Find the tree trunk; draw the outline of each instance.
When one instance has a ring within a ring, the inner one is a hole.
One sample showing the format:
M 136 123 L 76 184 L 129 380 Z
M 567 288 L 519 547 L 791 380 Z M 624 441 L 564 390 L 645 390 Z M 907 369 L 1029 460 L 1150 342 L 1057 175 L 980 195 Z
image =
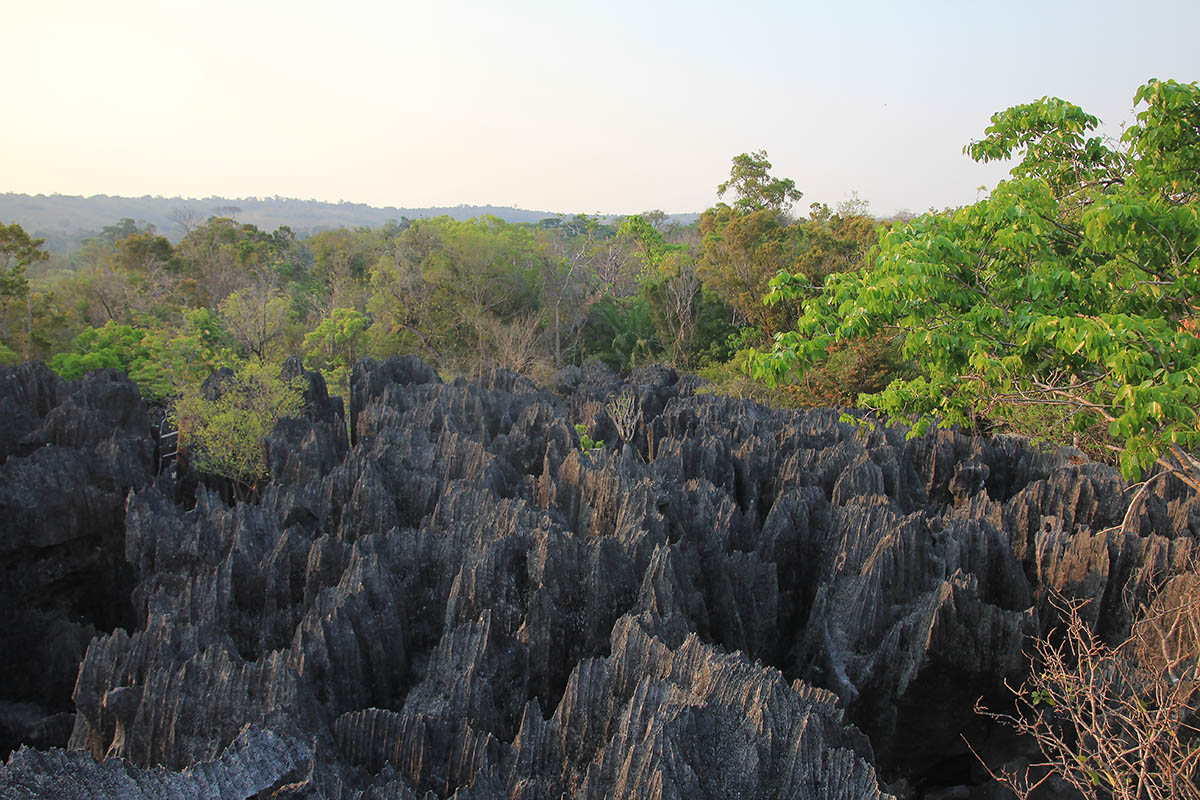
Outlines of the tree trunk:
M 26 291 L 25 339 L 24 348 L 24 360 L 29 362 L 31 353 L 32 339 L 32 294 Z
M 561 354 L 560 312 L 560 301 L 555 303 L 555 368 L 559 367 L 562 363 Z

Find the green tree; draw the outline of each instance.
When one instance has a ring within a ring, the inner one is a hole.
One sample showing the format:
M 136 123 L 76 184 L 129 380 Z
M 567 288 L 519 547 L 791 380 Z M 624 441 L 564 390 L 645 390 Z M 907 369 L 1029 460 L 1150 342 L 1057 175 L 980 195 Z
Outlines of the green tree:
M 79 324 L 63 301 L 53 280 L 41 280 L 35 282 L 26 298 L 26 326 L 25 343 L 29 350 L 29 357 L 47 360 L 54 354 L 70 347 L 70 343 L 79 330 Z
M 916 360 L 920 375 L 893 380 L 883 391 L 860 397 L 860 402 L 891 417 L 915 420 L 914 434 L 938 419 L 945 424 L 972 424 L 982 418 L 1014 419 L 1014 411 L 1035 410 L 1070 433 L 1101 429 L 1126 476 L 1133 479 L 1157 461 L 1200 487 L 1190 449 L 1200 443 L 1200 343 L 1196 301 L 1200 290 L 1200 87 L 1153 79 L 1136 91 L 1137 119 L 1116 144 L 1095 135 L 1097 119 L 1062 99 L 1046 98 L 995 114 L 984 138 L 965 148 L 975 160 L 1019 158 L 1010 176 L 986 199 L 955 211 L 924 216 L 886 232 L 864 271 L 830 275 L 820 295 L 806 302 L 795 329 L 778 335 L 773 350 L 756 358 L 756 373 L 776 381 L 795 374 L 838 343 L 888 333 L 901 338 L 904 356 Z M 795 297 L 793 282 L 785 276 L 775 283 L 774 297 Z
M 17 222 L 6 225 L 0 224 L 0 340 L 11 346 L 9 326 L 10 307 L 23 300 L 27 306 L 25 354 L 28 358 L 28 336 L 31 326 L 29 311 L 29 284 L 25 272 L 30 265 L 48 259 L 48 254 L 41 249 L 45 239 L 33 239 Z
M 174 388 L 164 360 L 164 336 L 162 331 L 154 331 L 117 324 L 111 320 L 100 328 L 88 327 L 76 336 L 72 344 L 73 352 L 59 353 L 50 360 L 50 367 L 64 379 L 74 380 L 95 369 L 110 368 L 123 371 L 137 384 L 143 396 L 149 401 L 160 401 L 172 394 Z
M 356 307 L 362 300 L 362 282 L 375 257 L 375 235 L 368 229 L 350 230 L 344 228 L 319 232 L 305 241 L 314 258 L 313 277 L 322 284 L 327 310 L 343 307 Z
M 135 236 L 153 236 L 155 232 L 155 225 L 143 221 L 140 225 L 133 218 L 122 218 L 113 225 L 103 227 L 94 238 L 111 246 L 115 246 L 121 240 Z
M 821 281 L 831 273 L 857 269 L 876 238 L 877 222 L 866 213 L 867 204 L 855 195 L 832 211 L 821 203 L 812 204 L 809 219 L 793 219 L 790 214 L 793 203 L 802 197 L 792 180 L 774 177 L 769 172 L 771 165 L 764 150 L 734 157 L 729 180 L 718 186 L 718 196 L 735 195 L 732 204 L 721 202 L 703 213 L 699 221 L 702 249 L 697 266 L 705 287 L 716 293 L 733 311 L 737 323 L 753 325 L 767 337 L 787 328 L 799 313 L 801 301 L 819 290 Z M 770 291 L 772 281 L 782 270 L 794 277 L 793 292 L 775 294 L 775 302 L 764 305 L 761 298 Z
M 174 407 L 173 417 L 180 433 L 180 444 L 198 470 L 231 479 L 236 497 L 243 499 L 252 495 L 269 475 L 264 446 L 266 438 L 281 419 L 301 414 L 304 401 L 300 380 L 286 380 L 280 377 L 278 365 L 250 362 L 237 371 L 228 370 L 215 374 L 215 381 L 185 387 Z
M 750 153 L 744 153 L 734 156 L 729 179 L 718 186 L 717 193 L 719 198 L 732 191 L 735 196 L 732 208 L 743 215 L 767 210 L 782 217 L 788 215 L 793 204 L 802 198 L 803 193 L 797 190 L 792 179 L 777 178 L 768 174 L 772 166 L 764 149 Z
M 795 313 L 786 306 L 764 306 L 761 299 L 769 290 L 770 281 L 778 272 L 793 266 L 796 259 L 797 247 L 795 226 L 785 224 L 778 214 L 769 210 L 741 213 L 723 203 L 702 213 L 700 221 L 703 248 L 698 263 L 699 273 L 705 285 L 716 291 L 723 301 L 732 308 L 739 323 L 752 325 L 770 334 L 785 327 Z
M 215 307 L 229 294 L 252 284 L 274 288 L 306 277 L 307 252 L 295 239 L 289 228 L 281 227 L 274 233 L 268 233 L 251 224 L 240 224 L 230 218 L 218 217 L 190 230 L 175 250 L 182 276 L 180 289 L 188 301 L 195 305 Z
M 311 331 L 305 335 L 302 348 L 306 365 L 311 369 L 320 369 L 330 386 L 340 394 L 348 397 L 350 372 L 363 350 L 371 321 L 368 316 L 350 308 L 335 308 Z
M 455 307 L 461 310 L 460 324 L 474 334 L 475 350 L 467 356 L 464 366 L 479 375 L 495 360 L 492 335 L 498 324 L 510 323 L 538 307 L 537 283 L 540 273 L 540 254 L 530 231 L 508 224 L 497 218 L 485 217 L 450 226 L 452 247 L 447 254 L 444 276 L 450 279 L 449 294 Z
M 218 318 L 205 308 L 182 310 L 182 324 L 174 326 L 141 327 L 109 322 L 99 327 L 87 326 L 71 340 L 68 350 L 58 352 L 49 359 L 49 366 L 63 378 L 73 380 L 94 369 L 111 368 L 123 371 L 137 384 L 144 398 L 153 402 L 163 402 L 178 394 L 182 387 L 197 384 L 214 371 L 226 367 L 236 367 L 238 361 L 233 351 L 233 343 Z
M 75 277 L 88 309 L 81 315 L 86 319 L 128 323 L 146 316 L 165 318 L 173 315 L 178 305 L 176 290 L 179 277 L 172 247 L 166 238 L 149 233 L 134 232 L 116 239 L 114 245 L 107 237 L 99 236 L 87 242 L 80 253 L 81 268 Z
M 634 242 L 633 249 L 642 263 L 639 295 L 644 301 L 654 324 L 655 334 L 659 344 L 666 350 L 671 363 L 683 369 L 691 368 L 705 302 L 720 304 L 711 295 L 704 292 L 692 255 L 685 246 L 667 243 L 660 229 L 638 214 L 625 219 L 618 233 Z
M 263 285 L 254 285 L 231 293 L 220 303 L 219 311 L 232 338 L 247 353 L 262 361 L 267 361 L 278 355 L 292 315 L 291 301 L 282 291 Z
M 172 387 L 182 387 L 200 383 L 205 377 L 222 368 L 234 368 L 240 363 L 234 351 L 235 343 L 225 328 L 221 318 L 208 309 L 201 307 L 183 310 L 181 323 L 166 342 L 163 351 L 163 365 Z
M 165 237 L 147 233 L 138 233 L 120 239 L 115 243 L 116 259 L 119 267 L 128 271 L 138 273 L 148 273 L 159 270 L 171 268 L 174 260 L 174 252 L 169 240 Z
M 539 311 L 539 283 L 544 255 L 531 230 L 490 217 L 461 221 L 443 217 L 415 222 L 396 237 L 389 252 L 377 262 L 371 274 L 371 296 L 367 307 L 376 320 L 372 327 L 375 350 L 380 356 L 392 352 L 417 352 L 441 367 L 477 373 L 495 360 L 493 331 Z
M 799 227 L 792 225 L 789 214 L 792 204 L 802 196 L 791 179 L 777 178 L 769 174 L 771 166 L 764 151 L 734 156 L 729 180 L 717 186 L 718 198 L 733 193 L 733 205 L 722 202 L 704 212 L 699 220 L 702 248 L 698 263 L 699 277 L 733 310 L 739 323 L 754 325 L 769 334 L 783 328 L 795 314 L 787 306 L 767 307 L 761 302 L 771 279 L 781 270 L 794 267 L 798 246 Z
M 607 297 L 596 304 L 585 328 L 583 352 L 585 356 L 599 359 L 615 369 L 626 372 L 650 362 L 663 354 L 657 338 L 654 322 L 647 300 L 641 293 L 633 297 L 615 298 Z
M 801 227 L 802 239 L 800 250 L 788 272 L 794 275 L 802 275 L 812 286 L 811 294 L 815 294 L 826 277 L 831 274 L 861 269 L 868 252 L 878 239 L 879 223 L 866 213 L 865 202 L 852 200 L 840 203 L 837 211 L 831 211 L 826 205 L 814 203 L 810 208 L 810 214 Z
M 102 326 L 107 320 L 118 318 L 109 299 L 111 295 L 109 284 L 113 282 L 109 275 L 116 248 L 112 244 L 97 237 L 92 237 L 81 242 L 78 248 L 70 255 L 71 274 L 62 276 L 54 284 L 53 290 L 79 326 Z
M 606 297 L 627 297 L 637 292 L 635 259 L 630 257 L 625 237 L 618 236 L 613 229 L 596 218 L 578 214 L 569 220 L 556 219 L 544 220 L 538 233 L 538 242 L 545 255 L 540 261 L 542 268 L 540 279 L 542 299 L 554 363 L 560 366 L 578 352 L 585 326 L 595 305 Z

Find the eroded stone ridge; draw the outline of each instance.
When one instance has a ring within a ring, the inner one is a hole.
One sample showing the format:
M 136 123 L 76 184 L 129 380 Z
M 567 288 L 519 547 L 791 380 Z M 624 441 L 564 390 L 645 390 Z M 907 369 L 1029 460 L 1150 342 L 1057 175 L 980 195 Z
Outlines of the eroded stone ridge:
M 978 696 L 998 697 L 1002 679 L 1021 675 L 1026 637 L 1053 624 L 1048 589 L 1088 598 L 1101 631 L 1119 637 L 1128 626 L 1123 597 L 1144 595 L 1186 564 L 1200 517 L 1194 500 L 1173 483 L 1161 481 L 1142 514 L 1120 528 L 1130 493 L 1114 471 L 1062 454 L 1044 454 L 1015 439 L 977 439 L 946 431 L 907 441 L 901 430 L 854 427 L 832 410 L 784 412 L 704 393 L 701 382 L 654 366 L 623 383 L 608 372 L 568 369 L 546 390 L 502 370 L 475 382 L 444 383 L 418 359 L 361 362 L 354 372 L 348 437 L 340 406 L 309 373 L 309 418 L 282 423 L 267 444 L 273 479 L 257 502 L 230 506 L 202 487 L 188 509 L 163 479 L 138 482 L 126 505 L 123 553 L 134 575 L 129 626 L 93 637 L 79 669 L 69 753 L 15 755 L 0 772 L 0 788 L 30 785 L 30 769 L 99 782 L 119 766 L 133 783 L 235 759 L 252 791 L 275 797 L 640 798 L 750 797 L 877 798 L 887 791 L 880 776 L 926 787 L 971 781 L 962 731 L 1000 761 L 1016 752 L 971 711 Z M 622 390 L 635 396 L 642 419 L 633 442 L 620 442 L 605 402 Z M 67 389 L 35 382 L 18 393 L 24 408 L 50 408 Z M 65 423 L 41 424 L 77 447 L 104 448 Z M 607 443 L 604 450 L 580 450 L 576 422 Z M 157 793 L 108 796 L 191 797 L 165 777 Z M 70 477 L 89 487 L 104 470 Z
M 128 491 L 147 487 L 153 478 L 154 446 L 146 407 L 133 383 L 116 370 L 99 370 L 74 383 L 64 382 L 41 363 L 0 369 L 0 751 L 4 755 L 21 743 L 43 747 L 66 745 L 72 723 L 71 695 L 79 665 L 90 640 L 98 633 L 134 623 L 129 599 L 135 576 L 124 558 L 124 509 Z

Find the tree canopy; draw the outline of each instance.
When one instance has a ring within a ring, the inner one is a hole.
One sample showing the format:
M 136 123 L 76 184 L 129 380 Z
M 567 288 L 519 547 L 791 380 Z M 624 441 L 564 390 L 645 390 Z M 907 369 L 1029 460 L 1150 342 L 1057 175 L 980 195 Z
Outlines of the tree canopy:
M 883 233 L 864 270 L 829 275 L 820 294 L 806 301 L 795 328 L 777 335 L 773 349 L 754 358 L 755 374 L 777 381 L 797 372 L 841 343 L 885 333 L 896 337 L 919 371 L 915 377 L 894 379 L 883 391 L 861 397 L 861 403 L 892 418 L 913 420 L 917 433 L 934 422 L 957 425 L 1036 412 L 1068 432 L 1103 431 L 1102 446 L 1116 452 L 1124 475 L 1133 479 L 1157 461 L 1177 473 L 1197 471 L 1190 450 L 1200 443 L 1200 337 L 1200 255 L 1200 87 L 1153 79 L 1136 91 L 1137 118 L 1116 143 L 1097 135 L 1098 120 L 1071 103 L 1048 97 L 995 114 L 983 138 L 964 148 L 977 161 L 1017 158 L 1010 175 L 986 199 L 955 211 L 928 214 Z M 793 274 L 778 275 L 767 302 L 795 299 L 803 289 Z
M 743 153 L 733 158 L 729 180 L 720 184 L 716 192 L 721 199 L 731 190 L 735 196 L 732 206 L 736 211 L 747 214 L 762 211 L 769 211 L 781 215 L 788 215 L 793 204 L 802 198 L 803 193 L 796 189 L 794 180 L 787 178 L 778 178 L 768 174 L 772 167 L 765 150 Z
M 192 384 L 185 388 L 174 406 L 173 417 L 179 431 L 180 446 L 188 452 L 195 466 L 205 472 L 226 477 L 233 481 L 236 496 L 251 493 L 268 474 L 264 444 L 266 438 L 282 418 L 299 415 L 303 409 L 304 398 L 300 380 L 281 377 L 279 366 L 250 361 L 237 371 L 229 369 L 217 372 L 203 385 Z
M 9 335 L 9 309 L 13 302 L 28 299 L 29 287 L 26 271 L 30 265 L 47 259 L 48 255 L 42 248 L 45 240 L 32 238 L 18 223 L 6 225 L 0 224 L 0 340 L 7 339 Z M 0 361 L 6 360 L 4 353 L 0 350 Z

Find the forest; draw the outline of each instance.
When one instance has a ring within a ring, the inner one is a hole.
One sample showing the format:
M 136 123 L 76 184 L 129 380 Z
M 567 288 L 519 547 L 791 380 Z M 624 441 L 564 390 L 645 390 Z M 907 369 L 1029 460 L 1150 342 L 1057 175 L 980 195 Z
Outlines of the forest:
M 287 225 L 269 232 L 227 216 L 180 218 L 185 234 L 175 245 L 152 225 L 122 218 L 54 258 L 17 223 L 0 228 L 0 364 L 42 359 L 66 379 L 103 366 L 124 370 L 151 401 L 195 409 L 201 383 L 219 368 L 268 376 L 291 354 L 324 375 L 332 392 L 348 395 L 350 369 L 362 357 L 416 354 L 449 379 L 505 368 L 543 382 L 560 367 L 600 361 L 621 372 L 656 361 L 708 378 L 712 390 L 782 406 L 858 406 L 923 430 L 935 421 L 981 432 L 1014 431 L 1054 446 L 1069 444 L 1136 477 L 1156 462 L 1174 472 L 1193 473 L 1200 385 L 1197 293 L 1200 274 L 1200 89 L 1194 84 L 1152 80 L 1137 90 L 1138 117 L 1117 142 L 1099 137 L 1097 119 L 1067 101 L 1048 97 L 995 114 L 983 137 L 964 148 L 975 161 L 1013 160 L 1011 176 L 975 205 L 880 221 L 858 200 L 806 207 L 795 181 L 774 175 L 765 150 L 736 155 L 711 207 L 686 226 L 656 210 L 611 221 L 582 215 L 511 224 L 494 217 L 392 220 L 380 226 L 333 229 L 298 238 Z

